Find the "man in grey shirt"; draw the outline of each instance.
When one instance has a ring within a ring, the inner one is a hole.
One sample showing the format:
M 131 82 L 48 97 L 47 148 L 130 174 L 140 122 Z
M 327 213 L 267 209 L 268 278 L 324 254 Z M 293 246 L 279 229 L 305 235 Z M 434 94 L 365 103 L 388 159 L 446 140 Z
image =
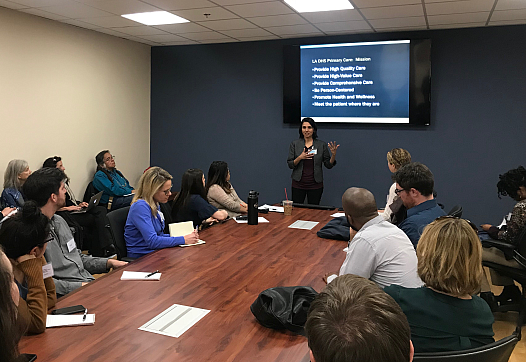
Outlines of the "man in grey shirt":
M 23 192 L 26 199 L 35 201 L 41 209 L 42 213 L 50 219 L 51 229 L 50 235 L 53 239 L 48 243 L 44 256 L 52 265 L 54 273 L 53 279 L 56 287 L 57 296 L 62 296 L 94 280 L 92 274 L 106 272 L 110 269 L 125 265 L 126 262 L 105 258 L 98 258 L 83 254 L 77 248 L 71 231 L 66 221 L 54 213 L 65 205 L 65 198 L 66 190 L 64 185 L 65 175 L 61 170 L 54 168 L 43 168 L 32 173 L 23 186 Z
M 340 269 L 339 275 L 350 274 L 358 275 L 371 280 L 382 288 L 393 284 L 411 288 L 419 287 L 424 285 L 417 274 L 417 258 L 413 245 L 405 233 L 397 227 L 391 224 L 378 214 L 375 199 L 371 192 L 362 188 L 348 188 L 341 199 L 348 223 L 351 225 L 349 247 L 345 250 L 347 254 L 346 258 Z M 330 283 L 337 275 L 326 276 L 326 281 Z

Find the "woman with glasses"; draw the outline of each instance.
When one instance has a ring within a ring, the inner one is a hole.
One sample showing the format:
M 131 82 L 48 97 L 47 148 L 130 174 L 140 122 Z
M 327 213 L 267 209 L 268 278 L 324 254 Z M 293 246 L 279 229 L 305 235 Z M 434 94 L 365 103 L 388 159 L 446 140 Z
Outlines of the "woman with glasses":
M 127 256 L 133 258 L 137 258 L 152 252 L 156 250 L 184 244 L 191 244 L 196 243 L 199 239 L 197 231 L 182 237 L 172 237 L 168 234 L 164 234 L 165 224 L 165 218 L 160 209 L 160 203 L 166 203 L 171 195 L 172 177 L 168 172 L 159 167 L 152 167 L 143 173 L 139 181 L 139 186 L 133 198 L 132 204 L 130 208 L 125 226 L 124 236 L 127 248 Z
M 198 227 L 202 224 L 211 224 L 215 222 L 224 220 L 228 217 L 228 213 L 224 210 L 219 210 L 208 202 L 205 186 L 205 178 L 202 170 L 198 169 L 189 169 L 182 175 L 181 187 L 180 191 L 174 200 L 172 206 L 172 219 L 174 222 L 193 221 L 194 227 Z
M 44 254 L 50 234 L 50 220 L 44 215 L 33 201 L 26 201 L 20 212 L 4 221 L 0 230 L 0 243 L 5 251 L 7 257 L 12 265 L 14 280 L 18 287 L 19 297 L 17 324 L 21 330 L 30 334 L 44 333 L 46 326 L 46 317 L 48 309 L 54 307 L 56 299 L 55 285 L 53 281 L 51 264 L 48 265 L 44 258 Z
M 394 148 L 387 153 L 387 159 L 389 171 L 392 173 L 394 173 L 403 166 L 411 162 L 411 157 L 410 153 L 406 150 L 401 148 Z M 384 210 L 383 215 L 386 220 L 391 221 L 392 215 L 397 213 L 400 209 L 402 205 L 402 201 L 396 192 L 396 181 L 391 186 L 388 193 L 386 205 Z
M 207 198 L 210 204 L 221 210 L 227 211 L 229 217 L 234 217 L 247 212 L 248 208 L 246 203 L 240 199 L 230 182 L 230 173 L 227 162 L 221 161 L 214 161 L 210 166 L 208 173 L 208 181 L 206 186 L 207 194 Z
M 443 216 L 430 223 L 424 230 L 416 249 L 418 261 L 417 273 L 425 285 L 419 288 L 408 288 L 392 285 L 383 289 L 396 300 L 406 315 L 411 329 L 411 339 L 416 352 L 437 352 L 470 349 L 494 342 L 492 326 L 494 319 L 488 304 L 481 298 L 475 295 L 480 289 L 482 273 L 482 250 L 475 226 L 465 220 L 453 217 Z
M 97 171 L 94 176 L 93 185 L 97 191 L 104 191 L 99 204 L 106 206 L 108 210 L 115 210 L 127 206 L 129 206 L 133 198 L 134 189 L 120 171 L 116 169 L 115 157 L 111 155 L 110 150 L 103 150 L 97 154 L 95 158 L 97 165 Z

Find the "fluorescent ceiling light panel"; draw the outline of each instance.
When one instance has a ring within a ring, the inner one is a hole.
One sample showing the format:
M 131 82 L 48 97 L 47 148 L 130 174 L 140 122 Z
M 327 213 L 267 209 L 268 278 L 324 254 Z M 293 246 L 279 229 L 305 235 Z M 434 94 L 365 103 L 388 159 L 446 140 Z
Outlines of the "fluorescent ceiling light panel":
M 337 10 L 354 9 L 353 5 L 347 0 L 285 0 L 286 3 L 295 9 L 298 13 L 313 12 L 330 11 Z
M 121 16 L 134 21 L 147 25 L 164 25 L 168 24 L 185 23 L 190 21 L 188 20 L 168 12 L 164 11 L 155 11 L 153 12 L 149 12 L 130 14 L 121 15 Z

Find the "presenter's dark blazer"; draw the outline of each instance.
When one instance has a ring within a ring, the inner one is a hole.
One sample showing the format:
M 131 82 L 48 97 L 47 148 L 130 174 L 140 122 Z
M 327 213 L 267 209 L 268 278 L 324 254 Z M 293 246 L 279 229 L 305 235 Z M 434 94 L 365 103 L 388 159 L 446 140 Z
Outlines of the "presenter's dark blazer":
M 327 143 L 316 138 L 313 142 L 313 147 L 319 151 L 313 156 L 314 164 L 314 176 L 315 182 L 319 183 L 323 182 L 323 175 L 322 164 L 329 169 L 336 165 L 336 159 L 333 165 L 330 162 L 331 155 L 330 154 Z M 303 159 L 294 167 L 294 160 L 302 153 L 305 146 L 305 141 L 301 138 L 291 142 L 289 149 L 289 153 L 287 161 L 289 168 L 293 169 L 291 178 L 296 181 L 300 181 L 303 169 Z

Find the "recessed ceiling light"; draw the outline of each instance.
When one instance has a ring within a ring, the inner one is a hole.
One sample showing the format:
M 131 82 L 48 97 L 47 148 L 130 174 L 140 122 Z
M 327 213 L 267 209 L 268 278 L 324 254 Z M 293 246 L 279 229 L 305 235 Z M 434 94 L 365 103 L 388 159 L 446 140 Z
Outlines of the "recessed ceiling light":
M 350 9 L 354 9 L 353 5 L 347 0 L 286 0 L 284 1 L 300 13 L 309 12 L 315 12 L 328 11 Z
M 153 12 L 149 12 L 129 14 L 121 15 L 121 16 L 134 21 L 147 25 L 164 25 L 168 24 L 185 23 L 190 21 L 188 20 L 168 12 L 164 11 L 155 11 Z

